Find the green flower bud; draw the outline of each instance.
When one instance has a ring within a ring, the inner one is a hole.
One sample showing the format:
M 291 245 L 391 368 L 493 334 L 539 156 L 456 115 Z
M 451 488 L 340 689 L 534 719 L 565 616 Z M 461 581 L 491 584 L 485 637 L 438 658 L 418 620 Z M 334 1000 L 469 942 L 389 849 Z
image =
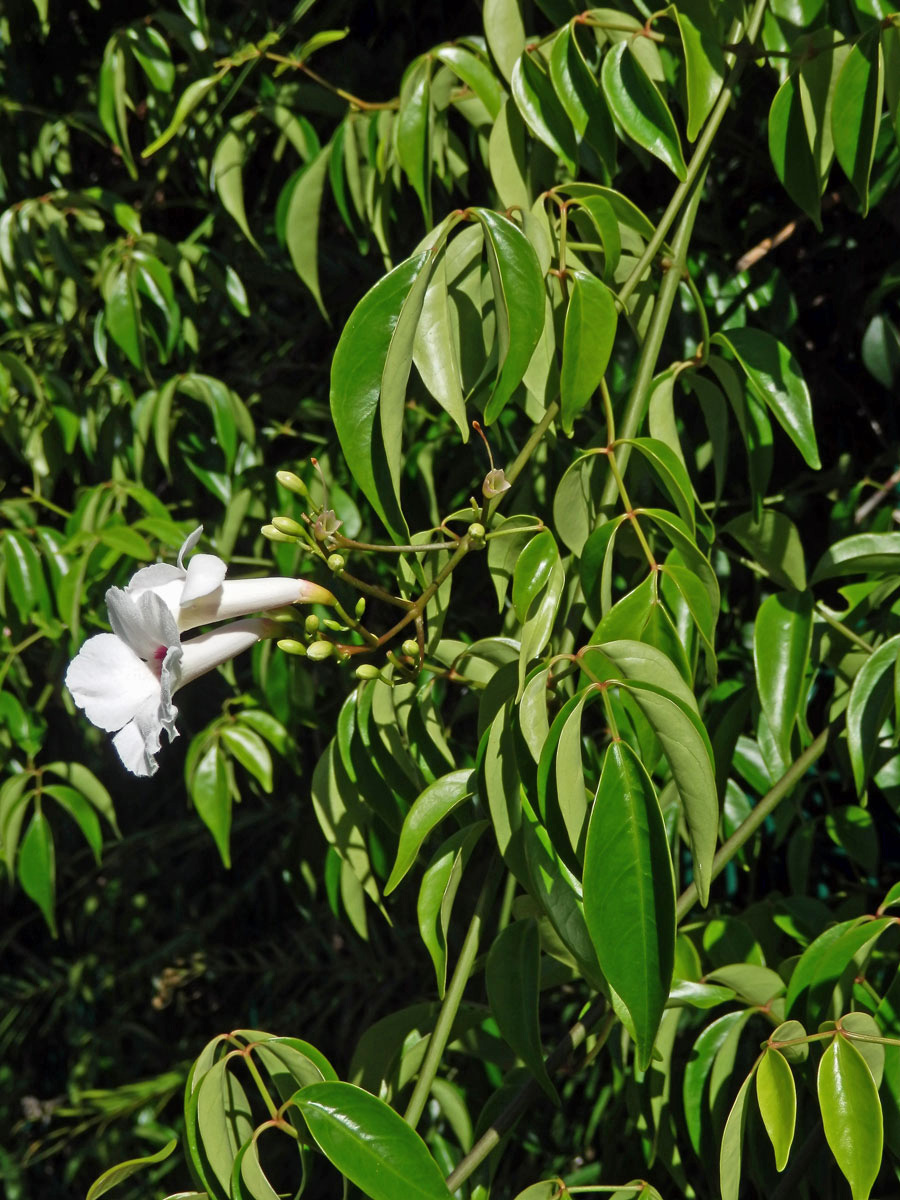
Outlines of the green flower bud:
M 365 597 L 360 597 L 356 604 L 354 612 L 357 620 L 362 618 L 366 609 L 366 602 Z
M 329 630 L 337 632 L 347 632 L 347 626 L 344 625 L 330 618 L 323 618 L 323 627 Z
M 326 641 L 318 641 L 313 643 L 308 647 L 307 652 L 308 658 L 314 661 L 322 661 L 332 656 L 336 647 L 330 642 Z
M 313 635 L 317 633 L 319 628 L 319 619 L 317 615 L 311 614 L 305 618 L 305 629 L 308 635 Z
M 418 643 L 413 639 L 406 639 L 402 644 L 401 649 L 404 654 L 410 657 L 417 658 L 419 652 Z
M 345 558 L 341 555 L 336 553 L 329 556 L 327 560 L 327 565 L 329 569 L 336 573 L 342 571 L 345 565 Z
M 276 642 L 279 649 L 291 655 L 302 657 L 307 656 L 307 648 L 303 643 L 293 639 L 281 639 Z
M 275 516 L 272 520 L 272 524 L 276 530 L 286 535 L 297 537 L 303 535 L 303 530 L 299 523 L 290 517 L 282 516 Z
M 484 526 L 479 522 L 475 522 L 469 526 L 470 544 L 473 549 L 482 549 L 485 544 L 486 531 Z
M 271 524 L 266 524 L 261 529 L 262 535 L 269 540 L 276 542 L 286 543 L 296 541 L 293 537 L 288 536 L 284 534 Z
M 356 668 L 356 677 L 362 680 L 372 680 L 380 677 L 380 671 L 374 664 L 368 663 L 363 663 Z
M 276 473 L 276 479 L 282 486 L 302 497 L 307 497 L 308 491 L 306 486 L 302 479 L 292 472 L 281 470 Z

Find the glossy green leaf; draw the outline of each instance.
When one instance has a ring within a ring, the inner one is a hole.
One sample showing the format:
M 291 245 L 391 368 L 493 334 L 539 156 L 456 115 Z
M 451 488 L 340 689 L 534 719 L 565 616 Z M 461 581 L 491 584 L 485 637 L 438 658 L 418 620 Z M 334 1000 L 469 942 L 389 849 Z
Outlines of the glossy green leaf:
M 398 112 L 394 130 L 397 159 L 420 201 L 426 226 L 431 227 L 431 171 L 432 167 L 431 142 L 431 62 L 429 56 L 421 56 L 407 71 L 401 88 Z
M 869 182 L 881 118 L 884 87 L 884 61 L 878 29 L 862 36 L 853 46 L 837 79 L 831 112 L 835 155 L 858 195 L 863 216 L 869 209 Z
M 43 787 L 44 794 L 52 796 L 57 802 L 74 820 L 84 836 L 94 855 L 95 860 L 99 865 L 103 841 L 99 818 L 96 811 L 81 793 L 70 787 L 46 782 Z
M 143 152 L 144 158 L 149 158 L 172 139 L 187 119 L 226 72 L 227 68 L 216 75 L 191 82 L 178 100 L 172 117 L 168 126 Z
M 552 1102 L 558 1105 L 558 1096 L 545 1068 L 540 1036 L 539 1009 L 540 975 L 540 944 L 537 924 L 532 919 L 510 923 L 495 939 L 488 954 L 485 966 L 485 983 L 492 1014 L 498 1025 L 502 1036 L 527 1066 Z
M 821 1058 L 817 1077 L 817 1089 L 826 1139 L 842 1173 L 849 1183 L 853 1200 L 867 1200 L 880 1170 L 883 1146 L 883 1123 L 882 1108 L 872 1076 L 863 1058 L 847 1038 L 837 1034 Z
M 682 1095 L 686 1127 L 694 1152 L 701 1155 L 701 1142 L 705 1129 L 704 1117 L 705 1101 L 709 1090 L 710 1074 L 717 1055 L 734 1027 L 740 1029 L 750 1015 L 746 1012 L 734 1011 L 725 1014 L 714 1021 L 703 1030 L 694 1043 L 684 1071 Z
M 178 1144 L 178 1139 L 173 1139 L 155 1153 L 122 1162 L 104 1171 L 93 1183 L 87 1193 L 86 1200 L 97 1200 L 130 1176 L 146 1167 L 163 1161 L 169 1157 Z
M 349 28 L 322 30 L 314 34 L 299 47 L 296 53 L 296 58 L 305 61 L 318 50 L 341 41 L 349 34 Z
M 758 610 L 754 627 L 753 652 L 757 686 L 763 712 L 785 758 L 789 759 L 791 737 L 800 709 L 811 647 L 813 604 L 810 592 L 789 592 L 775 594 L 767 598 Z
M 230 837 L 232 809 L 232 799 L 224 756 L 217 744 L 213 744 L 202 756 L 188 778 L 188 790 L 197 813 L 212 833 L 224 865 L 230 868 Z
M 759 1064 L 756 1076 L 756 1090 L 761 1116 L 774 1151 L 776 1168 L 780 1173 L 786 1166 L 795 1131 L 797 1106 L 795 1085 L 791 1069 L 785 1059 L 777 1050 L 767 1047 Z
M 258 245 L 248 224 L 244 199 L 243 170 L 246 157 L 246 147 L 240 135 L 232 129 L 227 132 L 220 142 L 213 157 L 211 168 L 214 186 L 225 210 L 229 213 L 250 242 L 258 249 Z
M 420 794 L 405 817 L 400 835 L 395 863 L 385 887 L 385 895 L 396 888 L 412 865 L 422 843 L 431 831 L 455 808 L 472 794 L 473 777 L 472 770 L 464 769 L 451 772 L 436 780 Z
M 835 542 L 822 556 L 811 575 L 811 583 L 815 584 L 827 579 L 842 576 L 869 573 L 896 573 L 900 567 L 900 533 L 867 533 L 853 535 Z
M 519 0 L 485 0 L 483 7 L 482 17 L 487 43 L 493 57 L 505 78 L 510 79 L 515 65 L 525 48 L 526 38 L 524 24 Z
M 253 1131 L 252 1111 L 244 1089 L 234 1070 L 229 1070 L 231 1059 L 225 1056 L 212 1065 L 199 1083 L 197 1101 L 197 1122 L 203 1150 L 213 1173 L 224 1191 L 229 1195 L 234 1162 L 242 1145 L 249 1139 Z
M 652 79 L 647 74 L 639 58 L 631 50 L 631 41 L 620 41 L 604 57 L 601 73 L 602 88 L 611 112 L 628 136 L 641 147 L 665 163 L 681 181 L 686 178 L 686 169 L 679 136 L 672 114 Z
M 259 1160 L 258 1137 L 256 1132 L 252 1139 L 243 1145 L 234 1161 L 232 1176 L 232 1194 L 241 1200 L 279 1200 L 278 1196 L 264 1172 Z
M 436 57 L 442 62 L 450 66 L 462 81 L 467 84 L 483 103 L 491 119 L 496 120 L 500 112 L 504 97 L 504 90 L 489 66 L 474 54 L 458 45 L 450 45 L 441 47 L 435 51 Z
M 739 1200 L 743 1140 L 747 1117 L 746 1103 L 755 1068 L 743 1082 L 728 1116 L 722 1138 L 719 1159 L 720 1188 L 722 1200 Z
M 441 253 L 433 269 L 425 295 L 420 318 L 416 326 L 413 347 L 413 361 L 425 387 L 456 423 L 463 441 L 468 441 L 469 432 L 458 351 L 455 341 L 447 279 L 446 256 Z
M 695 142 L 722 89 L 726 68 L 724 54 L 721 46 L 719 29 L 713 17 L 713 8 L 702 0 L 679 0 L 679 4 L 671 6 L 681 37 L 685 59 L 686 90 L 688 110 L 687 139 Z
M 900 634 L 884 643 L 866 659 L 853 682 L 846 713 L 847 745 L 858 796 L 864 794 L 872 763 L 878 744 L 879 732 L 894 701 L 895 673 L 900 653 Z
M 144 24 L 136 27 L 132 26 L 125 30 L 125 36 L 129 39 L 133 53 L 153 87 L 162 92 L 167 93 L 171 91 L 175 81 L 175 70 L 167 42 L 160 32 L 150 24 Z
M 49 823 L 41 811 L 36 810 L 20 843 L 17 870 L 18 879 L 24 891 L 40 908 L 53 936 L 57 936 L 55 917 L 56 872 L 54 844 Z
M 799 74 L 793 74 L 784 81 L 773 99 L 768 118 L 768 139 L 770 156 L 778 178 L 792 200 L 821 228 L 821 178 L 819 169 L 809 145 L 802 98 L 802 83 Z
M 107 790 L 87 767 L 77 762 L 54 762 L 45 766 L 42 770 L 62 778 L 83 795 L 108 823 L 117 837 L 121 835 L 116 819 L 112 798 Z
M 542 142 L 560 159 L 569 175 L 574 176 L 576 172 L 577 149 L 573 127 L 565 110 L 560 102 L 546 73 L 538 63 L 533 52 L 527 47 L 514 66 L 511 77 L 511 87 L 514 100 L 526 124 L 537 139 Z
M 885 917 L 872 920 L 848 920 L 826 929 L 806 948 L 796 965 L 788 985 L 785 1004 L 785 1015 L 803 1015 L 795 1012 L 798 999 L 805 997 L 810 1019 L 830 1013 L 830 1002 L 836 985 L 845 972 L 852 969 L 855 975 L 857 968 L 857 956 L 867 951 L 892 924 L 892 918 Z
M 578 137 L 594 149 L 610 174 L 614 173 L 616 154 L 616 139 L 614 126 L 601 90 L 582 54 L 573 25 L 566 24 L 559 32 L 553 42 L 549 62 L 549 75 L 556 93 Z
M 766 404 L 797 447 L 809 467 L 816 470 L 821 467 L 813 424 L 812 409 L 809 391 L 798 364 L 789 350 L 769 333 L 759 329 L 744 327 L 713 335 L 712 341 L 730 348 L 746 374 L 748 383 L 759 400 Z
M 420 935 L 435 967 L 439 997 L 443 998 L 446 984 L 447 960 L 447 936 L 450 918 L 465 866 L 477 842 L 488 823 L 481 821 L 456 831 L 441 844 L 422 876 L 417 903 L 417 913 Z
M 533 536 L 519 553 L 513 574 L 512 602 L 518 620 L 523 624 L 527 619 L 533 603 L 537 597 L 546 587 L 551 575 L 554 564 L 559 560 L 559 552 L 552 534 L 546 529 Z
M 271 754 L 261 737 L 251 729 L 243 728 L 236 724 L 223 728 L 221 737 L 222 743 L 237 761 L 258 781 L 265 792 L 271 793 L 273 784 L 272 779 L 273 772 Z
M 296 1100 L 312 1135 L 323 1152 L 340 1171 L 372 1200 L 396 1200 L 401 1196 L 410 1200 L 448 1200 L 450 1195 L 441 1172 L 421 1138 L 400 1116 L 381 1100 L 350 1083 L 324 1082 L 311 1085 L 297 1093 Z
M 614 742 L 608 747 L 589 823 L 584 868 L 584 913 L 602 971 L 627 1007 L 634 1024 L 639 1065 L 645 1070 L 651 1061 L 653 1044 L 670 989 L 674 959 L 675 919 L 674 878 L 665 827 L 653 785 L 642 764 L 626 742 Z
M 295 270 L 302 281 L 312 294 L 323 316 L 329 320 L 322 298 L 319 279 L 318 250 L 321 205 L 325 179 L 328 171 L 331 146 L 326 146 L 303 170 L 292 189 L 285 217 L 285 241 Z
M 344 328 L 334 355 L 331 377 L 331 411 L 341 447 L 354 477 L 371 504 L 396 541 L 406 541 L 409 533 L 395 497 L 380 426 L 379 404 L 384 367 L 402 308 L 421 272 L 430 266 L 432 255 L 426 252 L 405 261 L 380 280 L 357 305 Z
M 803 547 L 798 529 L 789 518 L 774 510 L 768 509 L 763 511 L 759 520 L 755 520 L 752 513 L 743 514 L 724 525 L 723 530 L 732 535 L 758 564 L 762 566 L 776 584 L 786 588 L 793 588 L 802 592 L 806 587 L 806 571 Z M 898 538 L 898 551 L 900 551 L 900 534 Z
M 498 417 L 523 377 L 543 329 L 545 313 L 543 278 L 535 251 L 524 235 L 511 220 L 487 209 L 476 208 L 469 211 L 482 224 L 493 290 L 497 328 L 498 372 L 496 383 L 485 408 L 485 422 L 489 424 Z
M 133 366 L 140 370 L 143 366 L 143 341 L 140 328 L 140 314 L 134 279 L 131 271 L 126 267 L 122 267 L 116 274 L 111 287 L 105 297 L 106 305 L 105 309 L 107 330 L 115 342 L 126 355 Z
M 617 310 L 611 294 L 605 285 L 587 272 L 573 271 L 564 330 L 560 388 L 561 424 L 565 433 L 571 433 L 576 417 L 589 403 L 605 374 L 615 338 L 617 322 Z

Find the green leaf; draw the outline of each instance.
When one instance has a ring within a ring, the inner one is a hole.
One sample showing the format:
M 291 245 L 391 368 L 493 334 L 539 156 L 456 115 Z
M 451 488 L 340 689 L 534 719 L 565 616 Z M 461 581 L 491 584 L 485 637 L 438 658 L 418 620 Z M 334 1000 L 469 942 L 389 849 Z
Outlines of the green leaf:
M 342 333 L 333 359 L 331 378 L 331 412 L 343 453 L 358 484 L 395 540 L 408 541 L 408 531 L 394 492 L 381 432 L 379 405 L 384 368 L 402 309 L 420 274 L 430 269 L 434 257 L 427 251 L 402 263 L 379 281 L 356 306 Z
M 852 969 L 855 975 L 858 968 L 858 956 L 866 952 L 893 923 L 892 918 L 879 918 L 872 920 L 848 920 L 825 930 L 803 952 L 790 977 L 785 1002 L 785 1016 L 791 1016 L 798 1001 L 806 992 L 806 1009 L 812 1019 L 831 1014 L 830 1004 L 837 983 L 848 969 Z
M 617 43 L 605 56 L 601 71 L 602 88 L 611 112 L 629 137 L 638 145 L 662 161 L 683 181 L 687 175 L 679 135 L 673 117 L 661 94 L 636 55 L 631 50 L 632 42 L 623 40 Z
M 109 334 L 135 367 L 140 371 L 143 367 L 143 342 L 140 327 L 139 304 L 132 272 L 127 267 L 123 267 L 116 273 L 112 284 L 105 296 L 105 307 L 106 323 Z
M 224 756 L 218 744 L 213 744 L 202 756 L 188 779 L 188 790 L 197 813 L 212 833 L 224 865 L 230 868 L 230 840 L 232 799 Z
M 189 84 L 177 102 L 174 114 L 168 126 L 143 152 L 143 157 L 148 158 L 171 140 L 188 117 L 229 69 L 224 67 L 221 72 L 214 76 L 196 80 Z
M 87 1193 L 86 1200 L 98 1200 L 115 1186 L 143 1168 L 163 1161 L 171 1155 L 179 1142 L 176 1137 L 155 1153 L 120 1163 L 104 1171 L 93 1183 Z
M 95 860 L 99 865 L 103 841 L 99 818 L 95 810 L 81 793 L 70 787 L 46 782 L 43 787 L 44 794 L 52 796 L 77 824 L 93 852 Z
M 577 149 L 572 125 L 554 90 L 549 78 L 535 60 L 535 55 L 527 47 L 512 70 L 511 83 L 512 95 L 525 122 L 535 137 L 546 145 L 560 159 L 568 174 L 573 177 L 577 171 Z
M 770 156 L 778 178 L 790 197 L 813 221 L 817 228 L 821 230 L 821 175 L 809 144 L 802 97 L 802 81 L 798 72 L 787 78 L 776 93 L 769 112 L 768 123 L 768 142 Z
M 744 326 L 713 335 L 712 341 L 730 348 L 746 374 L 749 385 L 759 400 L 766 404 L 797 447 L 809 467 L 816 470 L 821 468 L 813 423 L 810 395 L 798 363 L 788 349 L 770 334 L 762 330 Z
M 851 765 L 858 796 L 864 794 L 873 759 L 878 748 L 879 733 L 889 710 L 894 704 L 894 677 L 900 653 L 900 635 L 896 635 L 884 643 L 866 659 L 853 682 L 846 713 L 847 742 Z
M 523 377 L 542 332 L 545 318 L 545 297 L 543 279 L 537 256 L 529 241 L 511 220 L 487 209 L 474 208 L 469 211 L 482 225 L 493 291 L 497 330 L 498 372 L 494 388 L 485 408 L 485 423 L 490 424 L 498 417 Z
M 786 1166 L 795 1131 L 796 1117 L 796 1091 L 792 1072 L 785 1059 L 777 1050 L 767 1047 L 764 1052 L 756 1074 L 756 1090 L 761 1116 L 774 1150 L 776 1169 L 780 1172 Z
M 447 934 L 453 906 L 465 866 L 478 840 L 489 823 L 482 820 L 456 831 L 441 844 L 423 874 L 417 902 L 417 914 L 420 934 L 435 966 L 438 994 L 443 999 L 446 985 L 447 957 Z
M 741 1086 L 728 1117 L 722 1137 L 719 1160 L 720 1182 L 722 1200 L 738 1200 L 740 1188 L 741 1166 L 743 1138 L 747 1118 L 746 1101 L 755 1070 L 755 1066 Z
M 853 1200 L 867 1200 L 880 1170 L 883 1146 L 883 1119 L 881 1105 L 873 1078 L 863 1058 L 848 1039 L 838 1033 L 822 1057 L 817 1076 L 817 1089 L 826 1139 L 841 1171 L 850 1184 Z
M 419 795 L 405 817 L 400 835 L 395 863 L 385 887 L 385 895 L 396 888 L 412 865 L 422 843 L 431 831 L 455 808 L 472 794 L 473 774 L 469 768 L 448 773 L 436 780 Z
M 692 143 L 697 137 L 721 91 L 724 80 L 726 65 L 720 39 L 720 32 L 709 5 L 702 0 L 679 0 L 678 4 L 669 7 L 678 25 L 684 51 L 688 114 L 687 137 Z
M 468 441 L 469 432 L 458 351 L 455 342 L 448 288 L 446 254 L 441 252 L 431 274 L 415 333 L 412 355 L 413 361 L 425 387 L 456 423 L 463 441 Z
M 318 247 L 321 206 L 325 178 L 328 171 L 331 148 L 329 144 L 302 170 L 292 189 L 285 217 L 285 241 L 295 270 L 314 298 L 319 309 L 326 321 L 330 320 L 324 306 L 319 282 Z
M 232 1056 L 226 1056 L 214 1063 L 200 1081 L 197 1091 L 197 1122 L 203 1150 L 214 1175 L 225 1192 L 229 1195 L 234 1163 L 240 1149 L 253 1134 L 252 1111 L 245 1092 L 235 1072 L 228 1070 Z
M 567 23 L 559 32 L 553 42 L 549 62 L 549 74 L 557 95 L 578 137 L 588 143 L 597 153 L 610 174 L 615 173 L 616 139 L 614 126 L 601 91 L 581 52 L 573 26 Z
M 646 1070 L 651 1061 L 653 1044 L 670 989 L 674 960 L 675 918 L 674 878 L 665 827 L 653 785 L 642 764 L 626 743 L 618 741 L 608 746 L 588 829 L 584 871 L 584 913 L 602 971 L 625 1004 L 634 1022 L 639 1067 Z
M 575 418 L 589 403 L 605 374 L 614 342 L 617 324 L 617 311 L 611 294 L 607 287 L 592 275 L 582 271 L 572 271 L 570 297 L 565 320 L 560 388 L 561 422 L 564 432 L 571 434 Z
M 767 509 L 762 512 L 759 520 L 754 519 L 753 513 L 744 514 L 723 525 L 723 530 L 733 536 L 779 586 L 805 591 L 806 585 L 806 571 L 803 547 L 799 532 L 791 519 L 776 511 Z M 900 535 L 895 535 L 898 540 L 898 553 L 900 553 Z M 815 572 L 811 581 L 816 582 Z
M 151 25 L 143 24 L 137 27 L 132 26 L 125 30 L 125 36 L 129 39 L 133 53 L 153 87 L 162 92 L 167 93 L 171 92 L 175 79 L 175 70 L 167 42 L 160 32 Z
M 44 772 L 52 773 L 65 780 L 81 793 L 106 820 L 117 837 L 121 837 L 111 797 L 107 790 L 90 770 L 81 763 L 56 761 L 43 767 Z
M 552 1102 L 558 1106 L 559 1098 L 546 1070 L 540 1036 L 539 1011 L 540 971 L 540 943 L 537 923 L 531 919 L 509 924 L 496 938 L 488 954 L 485 966 L 485 983 L 491 1011 L 505 1040 L 526 1065 Z
M 811 576 L 811 583 L 815 584 L 833 577 L 875 572 L 895 574 L 900 568 L 900 533 L 889 533 L 883 534 L 871 533 L 850 536 L 835 543 L 822 555 Z
M 382 1101 L 352 1084 L 337 1082 L 322 1082 L 302 1089 L 295 1098 L 313 1137 L 327 1158 L 372 1200 L 448 1200 L 450 1196 L 441 1172 L 421 1138 L 401 1117 Z
M 349 34 L 349 28 L 322 30 L 314 34 L 299 47 L 295 55 L 296 59 L 304 61 L 313 55 L 318 50 L 343 40 Z M 296 20 L 296 16 L 292 19 Z
M 251 1140 L 243 1145 L 234 1161 L 232 1176 L 232 1194 L 240 1200 L 279 1200 L 279 1196 L 266 1176 L 259 1161 L 258 1140 L 259 1131 L 256 1131 Z
M 423 55 L 410 66 L 406 73 L 400 90 L 399 109 L 394 126 L 397 159 L 419 199 L 427 227 L 432 225 L 431 204 L 431 171 L 432 167 L 431 138 L 431 61 L 429 55 Z
M 487 44 L 505 79 L 510 80 L 515 64 L 525 49 L 526 39 L 525 30 L 519 0 L 485 0 L 482 13 L 482 17 Z
M 549 530 L 545 529 L 535 535 L 519 553 L 513 574 L 512 602 L 517 618 L 523 625 L 527 619 L 534 601 L 547 585 L 555 563 L 559 561 L 559 552 L 552 534 Z
M 54 938 L 58 935 L 54 912 L 56 887 L 55 856 L 52 835 L 48 821 L 41 811 L 36 810 L 21 841 L 17 866 L 17 874 L 23 890 L 40 908 Z
M 214 186 L 223 206 L 255 248 L 260 249 L 247 222 L 244 198 L 243 179 L 243 169 L 246 158 L 246 148 L 243 139 L 233 130 L 229 130 L 221 140 L 213 157 L 211 169 Z
M 489 66 L 469 51 L 458 45 L 442 46 L 435 51 L 435 56 L 453 70 L 464 83 L 468 85 L 483 103 L 491 119 L 496 120 L 499 115 L 504 99 L 504 90 Z
M 869 183 L 881 118 L 884 87 L 884 59 L 881 47 L 880 30 L 876 29 L 862 36 L 853 46 L 838 77 L 834 93 L 831 116 L 836 158 L 858 194 L 863 215 L 867 214 L 869 202 Z
M 810 592 L 774 594 L 765 600 L 758 610 L 754 627 L 753 653 L 757 684 L 762 709 L 785 759 L 789 760 L 791 736 L 800 710 L 811 647 L 813 604 Z
M 704 1103 L 710 1084 L 710 1074 L 716 1059 L 733 1030 L 739 1032 L 751 1015 L 749 1010 L 728 1012 L 705 1028 L 695 1041 L 685 1068 L 683 1084 L 683 1103 L 686 1126 L 693 1150 L 702 1157 L 702 1138 L 707 1128 L 704 1122 Z
M 232 755 L 260 784 L 266 793 L 272 793 L 272 762 L 270 752 L 260 736 L 252 730 L 236 724 L 223 728 L 221 735 L 222 744 L 229 750 Z

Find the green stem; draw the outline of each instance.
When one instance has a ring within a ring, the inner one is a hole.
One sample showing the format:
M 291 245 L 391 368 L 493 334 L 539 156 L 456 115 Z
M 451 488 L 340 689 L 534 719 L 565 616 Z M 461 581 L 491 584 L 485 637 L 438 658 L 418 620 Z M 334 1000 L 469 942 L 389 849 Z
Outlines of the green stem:
M 818 759 L 825 750 L 830 730 L 826 727 L 757 804 L 750 814 L 714 856 L 711 873 L 712 881 L 718 876 L 785 797 L 790 793 L 806 772 Z M 698 897 L 696 883 L 691 883 L 682 893 L 676 904 L 676 918 L 679 923 L 692 908 Z
M 828 624 L 851 642 L 870 655 L 874 652 L 873 647 L 866 641 L 838 619 L 832 616 L 822 602 L 818 601 L 815 606 L 816 613 Z
M 529 1106 L 544 1094 L 539 1084 L 532 1079 L 522 1087 L 507 1107 L 503 1109 L 486 1132 L 463 1158 L 446 1180 L 447 1189 L 452 1193 L 470 1176 L 498 1144 Z M 601 996 L 594 1000 L 582 1018 L 572 1026 L 547 1059 L 545 1064 L 548 1074 L 552 1074 L 565 1064 L 576 1049 L 581 1046 L 594 1026 L 604 1018 L 598 1034 L 599 1045 L 604 1044 L 616 1021 L 615 1013 L 607 1008 L 605 999 Z
M 466 534 L 461 539 L 454 553 L 432 582 L 411 606 L 404 617 L 378 639 L 378 644 L 383 645 L 392 638 L 412 621 L 421 616 L 425 608 L 432 597 L 469 551 L 471 547 L 471 540 L 470 535 Z
M 706 160 L 719 127 L 731 102 L 735 88 L 751 53 L 750 48 L 758 35 L 768 0 L 757 0 L 748 25 L 745 40 L 740 47 L 728 78 L 699 138 L 687 169 L 685 180 L 677 187 L 663 216 L 648 244 L 619 293 L 619 300 L 624 305 L 654 259 L 683 204 L 697 180 L 705 170 Z
M 278 1120 L 278 1110 L 272 1099 L 252 1058 L 252 1046 L 239 1052 L 245 1063 L 262 1097 L 271 1119 Z
M 414 1128 L 422 1114 L 448 1040 L 477 955 L 484 922 L 494 898 L 499 880 L 499 873 L 492 863 L 482 888 L 451 979 L 446 991 L 434 1029 L 429 1039 L 424 1060 L 403 1119 Z
M 456 545 L 455 541 L 445 541 L 430 543 L 398 545 L 382 545 L 359 542 L 337 534 L 332 536 L 332 540 L 339 550 L 344 548 L 357 550 L 392 554 L 397 553 L 422 552 L 431 552 L 445 549 L 452 550 Z
M 636 375 L 620 424 L 618 433 L 619 441 L 635 437 L 642 421 L 647 398 L 668 322 L 686 264 L 687 251 L 702 192 L 704 177 L 703 173 L 694 180 L 694 188 L 675 234 L 671 263 L 662 283 L 654 306 L 650 323 L 641 353 Z M 601 511 L 615 501 L 618 489 L 615 476 L 611 473 L 605 484 L 600 503 Z M 623 473 L 632 449 L 626 445 L 619 448 L 616 459 L 619 471 Z

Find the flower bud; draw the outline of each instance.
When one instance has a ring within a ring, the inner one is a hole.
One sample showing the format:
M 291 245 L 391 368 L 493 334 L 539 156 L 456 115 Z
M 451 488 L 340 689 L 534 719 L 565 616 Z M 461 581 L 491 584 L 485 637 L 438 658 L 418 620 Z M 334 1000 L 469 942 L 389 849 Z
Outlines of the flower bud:
M 307 653 L 307 648 L 303 643 L 293 639 L 279 639 L 276 644 L 278 648 L 288 654 L 301 657 L 305 657 Z
M 469 527 L 470 542 L 473 548 L 480 549 L 484 547 L 486 532 L 485 527 L 479 522 L 474 522 Z
M 322 661 L 332 656 L 335 649 L 333 643 L 326 641 L 316 641 L 307 648 L 307 657 L 314 661 Z
M 346 632 L 348 627 L 330 618 L 323 618 L 322 623 L 323 627 L 331 631 L 340 632 Z
M 262 535 L 269 540 L 276 542 L 286 543 L 296 541 L 293 537 L 288 536 L 284 534 L 271 524 L 266 524 L 261 529 Z
M 371 680 L 379 678 L 380 674 L 379 670 L 374 664 L 368 663 L 363 663 L 356 668 L 356 677 L 362 680 Z
M 302 536 L 304 531 L 298 522 L 291 518 L 286 516 L 275 516 L 272 520 L 272 524 L 274 528 L 283 534 L 293 537 L 297 537 Z
M 305 498 L 308 494 L 307 488 L 304 482 L 297 475 L 289 471 L 281 470 L 275 473 L 277 481 L 285 488 Z
M 402 644 L 401 649 L 403 654 L 417 659 L 419 651 L 418 643 L 413 639 L 406 639 Z
M 327 565 L 329 569 L 336 573 L 342 571 L 345 565 L 345 558 L 341 555 L 336 553 L 329 556 L 327 560 Z
M 354 611 L 356 619 L 358 620 L 362 618 L 366 609 L 366 602 L 365 597 L 360 597 L 357 602 Z
M 313 635 L 317 633 L 319 628 L 319 619 L 317 615 L 311 614 L 305 618 L 305 630 L 308 635 Z

